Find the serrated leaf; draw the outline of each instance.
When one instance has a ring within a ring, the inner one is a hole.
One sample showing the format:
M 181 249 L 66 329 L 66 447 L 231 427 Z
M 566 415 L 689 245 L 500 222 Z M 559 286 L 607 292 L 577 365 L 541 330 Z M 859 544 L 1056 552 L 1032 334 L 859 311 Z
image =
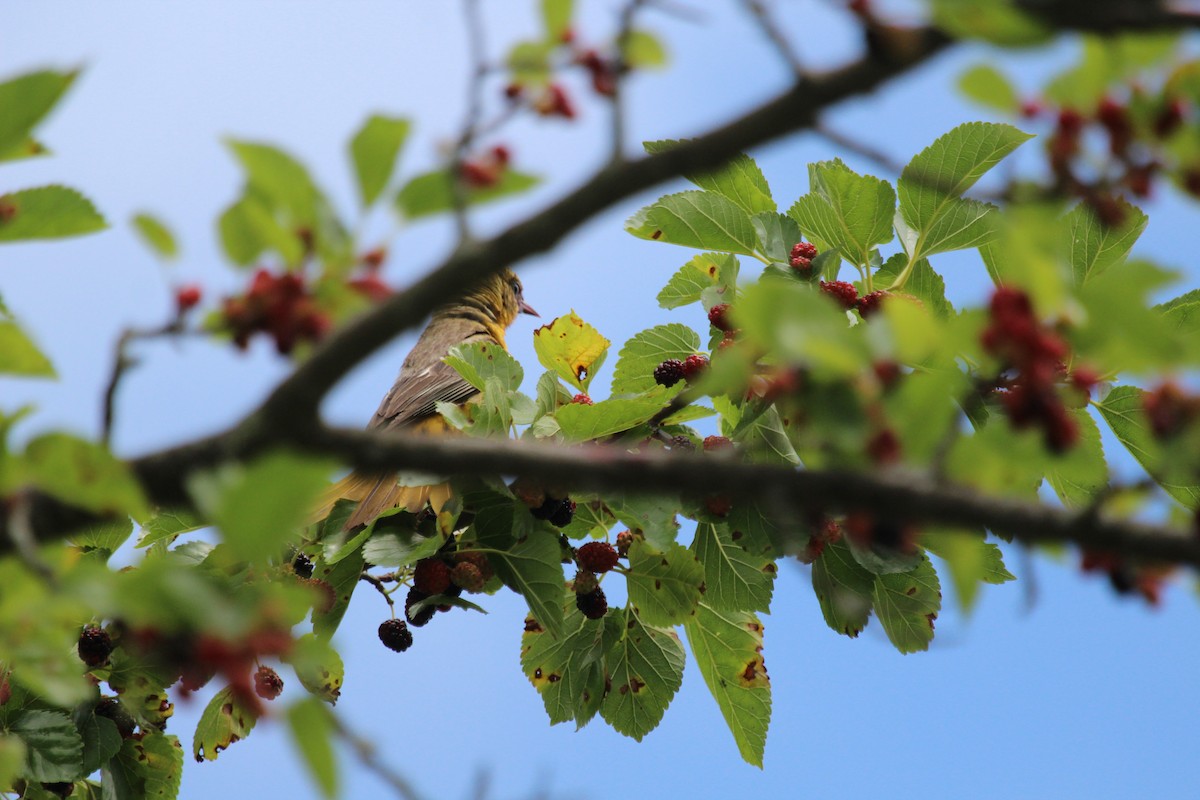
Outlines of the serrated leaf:
M 329 585 L 334 596 L 334 602 L 326 611 L 320 611 L 322 596 L 315 597 L 317 607 L 312 614 L 312 625 L 314 634 L 327 640 L 335 633 L 346 611 L 353 593 L 359 582 L 365 563 L 362 548 L 342 557 L 335 565 L 319 562 L 315 566 L 313 577 L 323 581 Z
M 1126 257 L 1148 223 L 1148 217 L 1139 209 L 1126 203 L 1121 203 L 1122 219 L 1120 225 L 1110 226 L 1104 225 L 1090 208 L 1081 202 L 1064 218 L 1064 226 L 1067 233 L 1067 251 L 1075 286 L 1079 287 Z
M 89 775 L 99 769 L 122 748 L 122 739 L 115 723 L 111 719 L 97 715 L 93 706 L 85 706 L 75 712 L 75 723 L 82 741 L 82 768 L 81 775 Z
M 758 248 L 770 261 L 783 264 L 789 263 L 791 249 L 802 239 L 800 225 L 790 216 L 773 212 L 756 213 L 751 220 L 758 238 Z
M 23 144 L 37 124 L 50 112 L 73 82 L 79 72 L 73 70 L 65 72 L 45 70 L 27 73 L 0 83 L 0 152 L 9 151 Z
M 173 542 L 179 535 L 205 527 L 208 523 L 189 510 L 179 509 L 159 509 L 142 525 L 142 532 L 137 543 L 138 548 L 144 548 L 161 541 Z
M 1020 101 L 1016 90 L 1003 73 L 988 64 L 977 64 L 961 73 L 958 79 L 958 88 L 968 98 L 985 107 L 1004 113 L 1014 113 L 1019 109 Z
M 572 310 L 569 314 L 561 316 L 534 331 L 534 348 L 540 363 L 582 392 L 586 392 L 591 381 L 605 360 L 610 343 L 599 331 L 582 319 Z
M 874 586 L 874 576 L 857 563 L 844 543 L 834 542 L 826 544 L 820 555 L 813 563 L 812 574 L 813 587 L 826 622 L 834 631 L 852 638 L 857 637 L 867 623 L 871 609 Z
M 194 734 L 193 745 L 193 755 L 197 761 L 207 760 L 211 761 L 216 760 L 220 753 L 233 743 L 245 738 L 255 726 L 257 719 L 255 711 L 227 686 L 214 695 L 202 713 Z
M 714 192 L 698 191 L 688 191 L 666 196 L 640 210 L 626 222 L 625 229 L 634 236 L 699 249 L 750 255 L 754 253 L 757 239 L 749 214 L 732 201 Z
M 241 165 L 249 186 L 257 196 L 265 200 L 270 209 L 284 212 L 294 225 L 316 225 L 321 194 L 305 167 L 295 157 L 272 145 L 229 138 L 225 143 Z
M 677 499 L 665 497 L 637 495 L 622 496 L 607 495 L 605 501 L 607 506 L 621 523 L 626 526 L 632 533 L 645 539 L 648 544 L 658 548 L 666 548 L 675 542 L 679 527 L 676 515 L 679 505 Z
M 796 466 L 800 464 L 800 460 L 789 438 L 777 409 L 772 405 L 760 414 L 743 417 L 731 435 L 732 440 L 741 445 L 746 456 L 756 461 Z
M 449 171 L 440 170 L 419 175 L 413 178 L 402 187 L 395 198 L 396 209 L 405 217 L 414 220 L 450 211 L 454 208 L 454 193 Z M 541 179 L 537 176 L 505 168 L 494 184 L 485 187 L 473 186 L 464 187 L 464 197 L 467 205 L 481 205 L 528 191 L 540 183 Z
M 734 537 L 729 525 L 700 522 L 691 547 L 704 569 L 704 604 L 715 610 L 729 612 L 752 611 L 769 611 L 775 575 L 777 571 L 774 559 L 760 552 L 753 552 Z
M 954 312 L 953 305 L 946 299 L 944 279 L 932 267 L 927 259 L 921 258 L 911 268 L 901 291 L 918 299 L 939 318 L 947 318 Z M 907 255 L 899 252 L 888 259 L 873 276 L 876 286 L 892 286 L 908 263 Z
M 657 386 L 642 396 L 623 398 L 613 398 L 590 405 L 573 404 L 562 407 L 554 414 L 563 434 L 569 442 L 589 441 L 629 430 L 648 421 L 658 414 L 684 387 L 678 385 L 670 388 Z
M 89 551 L 102 551 L 110 555 L 118 549 L 133 533 L 133 523 L 130 518 L 126 517 L 103 522 L 96 523 L 71 534 L 68 540 L 71 544 Z
M 941 594 L 938 576 L 928 556 L 923 556 L 920 564 L 910 572 L 875 575 L 873 598 L 875 612 L 889 639 L 900 652 L 905 654 L 926 650 L 933 637 L 934 622 L 941 608 Z
M 598 620 L 586 619 L 576 607 L 573 592 L 565 592 L 566 602 L 564 622 L 565 636 L 554 637 L 530 619 L 521 640 L 521 663 L 523 671 L 540 695 L 552 725 L 574 720 L 578 729 L 586 725 L 599 710 L 604 697 L 607 674 L 605 656 L 621 635 L 620 613 L 613 612 Z
M 1186 507 L 1192 510 L 1200 505 L 1200 486 L 1195 477 L 1195 473 L 1186 469 L 1171 469 L 1172 465 L 1164 459 L 1163 446 L 1154 436 L 1150 428 L 1144 409 L 1145 391 L 1131 386 L 1119 386 L 1112 389 L 1102 402 L 1097 403 L 1096 407 L 1119 441 L 1166 492 Z
M 452 347 L 443 361 L 455 369 L 472 386 L 481 391 L 485 388 L 486 381 L 490 378 L 495 378 L 506 391 L 515 391 L 519 388 L 524 376 L 522 367 L 504 348 L 494 343 L 477 342 Z
M 0 374 L 52 378 L 57 377 L 54 366 L 14 320 L 0 320 Z
M 83 777 L 83 742 L 79 732 L 67 714 L 55 711 L 29 710 L 21 713 L 8 727 L 9 732 L 17 735 L 23 740 L 26 750 L 26 776 L 33 780 L 43 782 L 69 782 Z
M 613 376 L 612 389 L 613 394 L 639 394 L 657 387 L 653 374 L 655 368 L 666 359 L 684 359 L 700 350 L 699 336 L 692 328 L 676 323 L 652 327 L 637 334 L 626 342 L 619 353 Z
M 290 706 L 287 712 L 288 726 L 301 759 L 306 764 L 315 782 L 325 797 L 332 798 L 338 795 L 338 780 L 337 761 L 332 742 L 336 727 L 328 709 L 315 699 L 304 699 Z
M 659 293 L 657 299 L 660 306 L 667 309 L 676 308 L 700 301 L 702 293 L 710 288 L 722 285 L 722 276 L 731 271 L 735 277 L 738 270 L 737 257 L 729 254 L 705 253 L 694 257 L 677 271 Z
M 911 160 L 899 178 L 899 215 L 919 236 L 915 251 L 909 255 L 916 258 L 938 252 L 975 246 L 987 240 L 994 233 L 987 218 L 994 207 L 982 202 L 962 199 L 961 195 L 977 182 L 980 177 L 1021 144 L 1033 137 L 1009 125 L 976 122 L 960 125 L 941 137 Z
M 738 154 L 718 170 L 706 173 L 688 173 L 685 178 L 706 191 L 718 194 L 733 202 L 751 215 L 766 212 L 776 212 L 776 206 L 766 179 L 761 170 L 751 157 L 745 154 Z M 685 142 L 677 140 L 661 140 L 642 143 L 646 153 L 653 154 L 673 148 Z
M 555 636 L 561 635 L 563 627 L 562 600 L 564 578 L 561 561 L 562 556 L 557 536 L 548 526 L 534 520 L 524 506 L 508 498 L 499 498 L 491 504 L 478 508 L 474 525 L 479 544 L 497 551 L 489 554 L 489 560 L 499 578 L 509 587 L 523 596 L 537 621 Z
M 172 260 L 178 257 L 179 250 L 176 239 L 169 227 L 158 218 L 148 213 L 137 213 L 132 219 L 131 223 L 145 245 L 151 249 L 158 257 L 164 260 Z
M 772 707 L 771 688 L 762 654 L 763 628 L 757 616 L 751 613 L 719 611 L 702 602 L 696 616 L 685 624 L 687 639 L 698 667 L 726 722 L 745 762 L 761 768 Z
M 869 263 L 871 250 L 876 246 L 890 242 L 894 237 L 892 224 L 897 196 L 890 183 L 868 175 L 860 175 L 851 170 L 839 159 L 809 165 L 810 192 L 798 199 L 788 212 L 820 250 L 836 249 L 849 260 L 861 266 Z
M 389 182 L 394 171 L 399 154 L 407 139 L 411 126 L 407 119 L 374 114 L 369 117 L 355 134 L 349 145 L 358 185 L 360 199 L 363 206 L 372 206 Z
M 87 234 L 105 229 L 108 224 L 89 199 L 74 189 L 55 185 L 18 191 L 0 196 L 0 242 L 60 238 Z
M 629 550 L 629 570 L 626 577 L 630 605 L 639 618 L 651 625 L 668 626 L 683 622 L 693 615 L 700 600 L 706 573 L 693 552 L 676 543 L 659 548 L 641 540 L 635 540 Z
M 685 657 L 682 645 L 673 632 L 648 626 L 630 608 L 620 612 L 609 612 L 623 617 L 620 636 L 606 655 L 611 687 L 600 707 L 601 716 L 616 730 L 639 741 L 657 726 L 671 700 L 681 684 Z
M 343 662 L 339 654 L 330 644 L 328 639 L 311 634 L 306 634 L 295 641 L 285 660 L 292 666 L 298 679 L 305 689 L 317 699 L 333 705 L 339 699 L 345 671 Z
M 1087 508 L 1108 488 L 1109 469 L 1106 462 L 1099 429 L 1093 418 L 1083 409 L 1072 409 L 1067 411 L 1078 427 L 1079 436 L 1076 442 L 1068 451 L 1049 463 L 1046 475 L 1047 480 L 1065 506 L 1075 508 Z
M 61 433 L 48 433 L 29 441 L 24 456 L 24 476 L 27 481 L 41 490 L 74 506 L 99 513 L 122 513 L 142 520 L 148 515 L 147 506 L 140 486 L 125 463 L 117 459 L 103 446 Z
M 944 560 L 949 568 L 959 606 L 964 615 L 973 611 L 980 583 L 998 584 L 1017 579 L 1005 567 L 999 547 L 993 543 L 986 542 L 981 532 L 956 530 L 950 531 L 935 529 L 921 533 L 921 544 L 931 553 Z
M 118 800 L 174 800 L 178 795 L 183 770 L 183 754 L 178 737 L 151 732 L 139 739 L 128 739 L 123 742 L 121 749 L 102 772 L 105 799 L 114 797 Z
M 281 451 L 263 456 L 248 464 L 227 466 L 212 472 L 194 475 L 189 482 L 189 491 L 207 518 L 217 525 L 225 541 L 237 557 L 261 565 L 284 550 L 288 544 L 297 541 L 311 509 L 336 465 Z

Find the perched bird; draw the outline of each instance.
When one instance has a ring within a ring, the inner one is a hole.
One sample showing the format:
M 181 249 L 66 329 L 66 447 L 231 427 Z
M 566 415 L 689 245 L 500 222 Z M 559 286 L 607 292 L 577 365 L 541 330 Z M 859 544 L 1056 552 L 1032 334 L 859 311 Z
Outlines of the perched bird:
M 490 343 L 506 349 L 505 331 L 521 313 L 537 316 L 537 312 L 524 301 L 521 282 L 511 270 L 505 269 L 493 275 L 466 296 L 435 311 L 415 346 L 405 360 L 394 384 L 382 401 L 367 428 L 391 430 L 403 429 L 428 435 L 438 435 L 447 431 L 448 425 L 435 407 L 439 401 L 463 405 L 478 395 L 478 391 L 442 360 L 451 348 L 461 344 Z M 414 486 L 400 486 L 394 473 L 384 474 L 354 472 L 329 487 L 311 518 L 315 521 L 325 518 L 339 499 L 360 501 L 344 527 L 351 529 L 370 523 L 384 511 L 402 507 L 414 513 L 423 509 L 427 501 L 436 513 L 451 496 L 449 484 Z

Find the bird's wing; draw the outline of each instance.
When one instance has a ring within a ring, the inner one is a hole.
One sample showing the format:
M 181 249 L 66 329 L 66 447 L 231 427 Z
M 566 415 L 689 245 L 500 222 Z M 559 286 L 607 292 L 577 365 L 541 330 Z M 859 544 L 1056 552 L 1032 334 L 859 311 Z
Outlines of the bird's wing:
M 479 323 L 469 319 L 448 318 L 434 320 L 427 328 L 405 362 L 394 385 L 382 401 L 369 426 L 373 428 L 396 428 L 410 425 L 435 414 L 437 401 L 462 404 L 478 391 L 460 376 L 456 370 L 442 361 L 452 346 L 479 341 L 496 344 L 494 337 Z

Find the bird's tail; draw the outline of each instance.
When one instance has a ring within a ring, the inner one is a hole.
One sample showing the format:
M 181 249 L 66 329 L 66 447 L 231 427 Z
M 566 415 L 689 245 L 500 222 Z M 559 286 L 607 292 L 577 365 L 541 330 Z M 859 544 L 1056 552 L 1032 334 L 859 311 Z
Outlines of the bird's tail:
M 343 527 L 348 530 L 370 523 L 387 510 L 403 508 L 413 513 L 420 512 L 428 502 L 435 513 L 439 513 L 451 496 L 450 484 L 446 483 L 414 486 L 406 486 L 398 484 L 395 474 L 378 475 L 352 472 L 326 489 L 317 505 L 310 514 L 309 523 L 315 523 L 327 517 L 338 500 L 345 499 L 355 501 L 359 504 Z

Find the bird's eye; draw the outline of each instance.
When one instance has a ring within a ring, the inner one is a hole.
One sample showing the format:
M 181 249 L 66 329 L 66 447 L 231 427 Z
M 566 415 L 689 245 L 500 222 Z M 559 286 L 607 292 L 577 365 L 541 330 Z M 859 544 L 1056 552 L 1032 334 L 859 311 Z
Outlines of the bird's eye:
M 515 279 L 511 281 L 510 286 L 516 296 L 520 297 L 522 294 L 522 286 L 519 280 Z

